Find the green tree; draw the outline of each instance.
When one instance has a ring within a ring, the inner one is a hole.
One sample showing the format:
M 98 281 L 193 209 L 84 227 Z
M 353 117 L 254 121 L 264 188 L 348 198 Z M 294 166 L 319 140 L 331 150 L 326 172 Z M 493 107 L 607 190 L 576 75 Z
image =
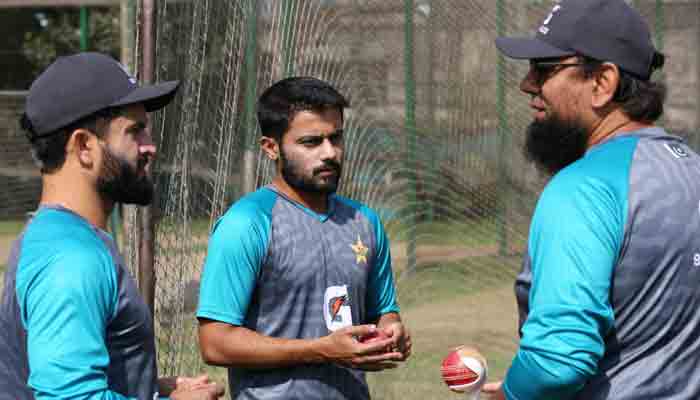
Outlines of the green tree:
M 28 9 L 1 9 L 0 14 L 0 63 L 0 90 L 18 90 L 27 89 L 32 79 L 32 75 L 28 66 L 31 64 L 24 54 L 22 47 L 24 33 L 41 29 L 39 23 Z
M 80 9 L 75 7 L 38 7 L 36 8 L 10 8 L 0 9 L 0 86 L 0 90 L 26 90 L 37 75 L 59 56 L 80 52 Z M 120 24 L 118 7 L 90 7 L 88 50 L 106 53 L 118 59 L 120 55 Z
M 23 46 L 24 55 L 31 64 L 33 73 L 37 74 L 59 56 L 74 53 L 80 51 L 80 14 L 78 8 L 53 8 L 34 12 L 43 29 L 26 31 L 24 35 Z M 109 54 L 118 59 L 120 55 L 120 32 L 119 9 L 115 7 L 90 8 L 88 50 L 101 52 Z

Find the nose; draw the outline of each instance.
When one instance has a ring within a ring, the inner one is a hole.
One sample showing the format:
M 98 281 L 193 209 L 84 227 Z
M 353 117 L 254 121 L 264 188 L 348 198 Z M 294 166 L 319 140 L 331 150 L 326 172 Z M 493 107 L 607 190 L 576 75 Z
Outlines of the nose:
M 531 95 L 535 95 L 539 93 L 540 87 L 537 82 L 537 78 L 534 70 L 531 68 L 522 80 L 520 84 L 520 90 L 525 93 Z
M 322 160 L 334 159 L 338 156 L 339 148 L 334 144 L 327 137 L 323 142 L 321 146 L 321 156 Z
M 142 135 L 141 135 L 138 147 L 140 155 L 145 155 L 149 157 L 149 158 L 153 158 L 156 154 L 156 147 L 153 141 L 153 139 L 149 129 L 146 129 Z

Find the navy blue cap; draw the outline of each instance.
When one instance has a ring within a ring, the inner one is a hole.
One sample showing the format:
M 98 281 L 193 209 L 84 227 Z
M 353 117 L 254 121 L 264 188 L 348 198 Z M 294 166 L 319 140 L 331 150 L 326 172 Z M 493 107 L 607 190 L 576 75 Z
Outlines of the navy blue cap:
M 148 113 L 164 107 L 172 100 L 179 86 L 179 81 L 171 81 L 148 86 L 140 86 L 135 78 L 130 75 L 124 66 L 109 56 L 98 53 L 80 53 L 58 58 L 32 83 L 26 101 L 25 114 L 31 125 L 35 138 L 45 136 L 103 109 L 141 103 Z
M 643 80 L 648 80 L 652 72 L 652 64 L 656 51 L 653 45 L 649 28 L 638 12 L 622 0 L 563 0 L 555 5 L 538 29 L 534 38 L 498 37 L 495 44 L 501 52 L 511 58 L 522 59 L 556 58 L 577 55 L 587 56 L 601 61 L 614 63 L 621 69 Z

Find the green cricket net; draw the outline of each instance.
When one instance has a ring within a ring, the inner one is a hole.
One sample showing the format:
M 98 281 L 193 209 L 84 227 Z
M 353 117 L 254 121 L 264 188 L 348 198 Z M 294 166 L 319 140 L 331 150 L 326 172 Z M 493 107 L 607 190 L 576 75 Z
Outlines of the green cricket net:
M 528 66 L 500 58 L 492 41 L 499 35 L 528 34 L 550 9 L 552 1 L 494 0 L 304 0 L 179 1 L 158 1 L 157 20 L 157 80 L 181 79 L 185 82 L 174 104 L 157 114 L 154 127 L 160 154 L 156 172 L 159 194 L 156 245 L 156 325 L 162 374 L 190 373 L 205 368 L 200 361 L 194 315 L 199 280 L 211 224 L 240 196 L 269 181 L 273 167 L 259 154 L 255 102 L 259 93 L 273 82 L 290 75 L 309 75 L 330 81 L 351 100 L 352 107 L 346 112 L 346 157 L 340 193 L 373 206 L 382 217 L 391 240 L 394 271 L 403 317 L 414 334 L 415 351 L 410 363 L 396 370 L 369 376 L 373 394 L 376 399 L 419 399 L 451 396 L 439 377 L 439 363 L 450 348 L 466 342 L 479 346 L 490 361 L 492 376 L 501 378 L 517 347 L 516 312 L 512 286 L 525 249 L 529 218 L 545 179 L 522 156 L 523 133 L 530 120 L 527 98 L 516 89 Z M 665 78 L 670 87 L 669 108 L 663 125 L 699 146 L 700 61 L 696 44 L 700 34 L 700 1 L 635 1 L 635 5 L 653 26 L 656 44 L 670 55 Z M 125 249 L 135 248 L 136 235 L 130 233 Z M 208 369 L 214 375 L 224 377 L 221 369 Z

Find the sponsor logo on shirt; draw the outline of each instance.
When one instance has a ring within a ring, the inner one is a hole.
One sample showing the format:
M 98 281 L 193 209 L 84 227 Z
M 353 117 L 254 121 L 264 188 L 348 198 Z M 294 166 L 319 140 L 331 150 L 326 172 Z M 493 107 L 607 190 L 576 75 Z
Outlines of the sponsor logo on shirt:
M 348 293 L 347 285 L 343 285 L 341 286 L 331 286 L 326 289 L 324 295 L 324 307 L 323 305 L 324 318 L 327 327 L 331 332 L 348 326 L 353 326 L 351 306 Z
M 335 322 L 337 321 L 341 321 L 342 319 L 339 314 L 340 310 L 343 305 L 347 304 L 348 300 L 348 295 L 337 297 L 330 299 L 330 308 L 331 320 Z

